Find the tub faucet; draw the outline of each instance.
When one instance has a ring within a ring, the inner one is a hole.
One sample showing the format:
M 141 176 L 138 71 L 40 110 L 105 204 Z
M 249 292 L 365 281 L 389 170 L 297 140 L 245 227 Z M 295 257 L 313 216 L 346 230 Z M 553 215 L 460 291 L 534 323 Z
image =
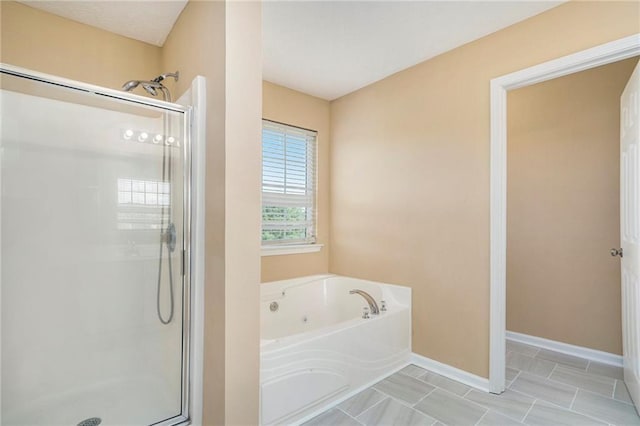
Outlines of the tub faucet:
M 376 302 L 373 297 L 366 292 L 362 290 L 356 289 L 349 291 L 349 294 L 357 294 L 361 296 L 366 300 L 369 305 L 371 312 L 371 314 L 376 315 L 378 315 L 380 311 Z

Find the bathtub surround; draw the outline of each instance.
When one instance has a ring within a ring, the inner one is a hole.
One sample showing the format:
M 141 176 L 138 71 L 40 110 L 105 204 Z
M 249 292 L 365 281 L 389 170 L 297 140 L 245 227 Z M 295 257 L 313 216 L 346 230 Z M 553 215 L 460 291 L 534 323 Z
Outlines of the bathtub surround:
M 574 52 L 640 32 L 640 4 L 630 2 L 569 2 L 556 8 L 410 68 L 332 102 L 331 107 L 331 230 L 330 271 L 338 274 L 411 286 L 417 309 L 413 310 L 413 349 L 416 353 L 482 377 L 488 377 L 489 347 L 489 81 L 495 77 Z
M 622 354 L 620 262 L 609 255 L 610 247 L 620 247 L 620 145 L 620 96 L 638 60 L 636 57 L 508 92 L 507 209 L 507 330 L 616 354 Z
M 261 284 L 261 319 L 261 425 L 294 424 L 346 398 L 408 364 L 411 348 L 411 289 L 404 287 L 330 275 L 321 275 Z M 385 300 L 386 310 L 362 319 L 363 309 L 368 309 L 368 302 L 359 295 L 349 293 L 355 289 L 366 292 L 380 307 Z M 389 388 L 402 388 L 405 383 L 388 383 Z
M 169 87 L 177 100 L 197 74 L 207 77 L 206 169 L 205 306 L 204 424 L 256 424 L 258 415 L 259 328 L 258 321 L 258 295 L 260 247 L 258 237 L 260 230 L 260 205 L 261 31 L 260 3 L 189 1 L 162 49 L 65 19 L 11 1 L 1 1 L 0 5 L 1 25 L 0 60 L 7 63 L 117 89 L 128 79 L 151 77 L 164 71 L 165 66 L 181 70 L 180 82 Z
M 317 159 L 316 163 L 317 185 L 316 207 L 317 227 L 317 245 L 324 245 L 320 250 L 312 253 L 284 255 L 263 256 L 261 260 L 261 282 L 267 282 L 317 274 L 325 274 L 329 272 L 329 198 L 330 190 L 329 186 L 330 126 L 330 102 L 325 100 L 308 95 L 265 81 L 263 85 L 263 118 L 290 125 L 317 131 Z

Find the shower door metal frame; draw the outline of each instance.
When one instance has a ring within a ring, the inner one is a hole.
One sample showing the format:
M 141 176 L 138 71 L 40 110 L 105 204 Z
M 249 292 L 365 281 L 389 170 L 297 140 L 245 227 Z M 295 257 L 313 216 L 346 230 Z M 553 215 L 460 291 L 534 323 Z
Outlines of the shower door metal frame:
M 0 75 L 9 75 L 86 93 L 92 95 L 102 96 L 120 101 L 158 108 L 164 111 L 170 111 L 184 114 L 183 149 L 183 244 L 181 264 L 182 276 L 182 295 L 183 299 L 182 310 L 182 343 L 181 412 L 177 415 L 152 424 L 149 426 L 173 426 L 189 424 L 191 420 L 191 376 L 190 355 L 192 325 L 191 314 L 192 276 L 191 272 L 192 216 L 192 187 L 192 146 L 191 142 L 193 113 L 193 107 L 163 101 L 134 94 L 68 79 L 34 71 L 0 62 Z

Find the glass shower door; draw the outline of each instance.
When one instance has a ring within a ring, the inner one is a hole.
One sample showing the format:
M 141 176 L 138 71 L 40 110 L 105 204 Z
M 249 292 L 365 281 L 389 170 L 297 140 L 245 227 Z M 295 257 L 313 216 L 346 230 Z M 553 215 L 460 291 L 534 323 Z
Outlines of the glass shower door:
M 179 422 L 185 415 L 188 333 L 184 319 L 188 312 L 188 271 L 184 270 L 184 252 L 188 247 L 187 175 L 188 167 L 187 112 L 180 107 L 149 101 L 130 95 L 71 88 L 36 79 L 2 73 L 0 96 L 1 128 L 0 132 L 1 346 L 1 425 L 136 425 Z

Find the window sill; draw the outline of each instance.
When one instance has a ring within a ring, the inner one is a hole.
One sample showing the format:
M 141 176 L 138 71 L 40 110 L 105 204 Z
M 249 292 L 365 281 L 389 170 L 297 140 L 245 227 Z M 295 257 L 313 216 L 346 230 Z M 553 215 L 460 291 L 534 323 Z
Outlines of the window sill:
M 323 244 L 298 244 L 296 245 L 284 245 L 262 246 L 261 251 L 261 256 L 270 256 L 283 255 L 300 254 L 318 252 L 323 248 Z

